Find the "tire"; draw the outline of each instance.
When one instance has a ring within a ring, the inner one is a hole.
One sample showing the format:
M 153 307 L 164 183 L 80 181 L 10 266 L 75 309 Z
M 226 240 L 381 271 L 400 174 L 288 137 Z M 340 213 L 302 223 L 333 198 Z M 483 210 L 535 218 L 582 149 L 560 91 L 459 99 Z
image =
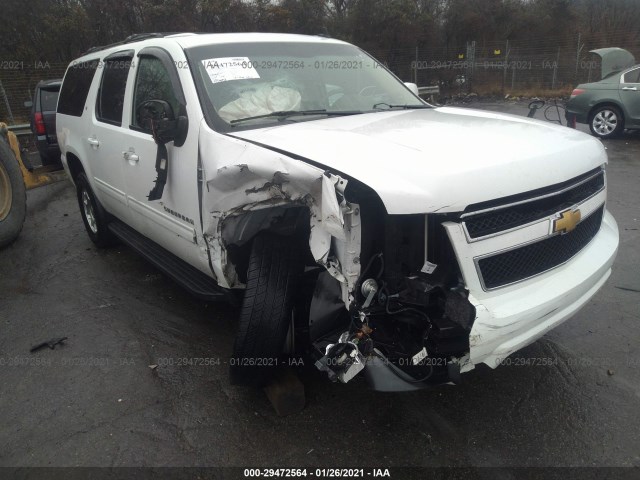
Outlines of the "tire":
M 115 238 L 108 229 L 108 215 L 100 204 L 93 192 L 86 176 L 84 172 L 80 172 L 75 179 L 77 190 L 77 197 L 82 218 L 88 234 L 92 242 L 99 248 L 106 248 L 115 244 Z
M 13 152 L 4 140 L 0 138 L 0 248 L 7 246 L 13 242 L 18 236 L 22 229 L 26 215 L 26 190 L 20 166 Z
M 607 105 L 595 109 L 591 114 L 589 120 L 589 126 L 593 135 L 602 139 L 612 138 L 620 134 L 624 129 L 624 118 L 620 110 L 616 107 Z
M 238 327 L 233 350 L 233 356 L 230 360 L 230 383 L 258 387 L 266 385 L 277 370 L 277 365 L 282 355 L 287 334 L 292 321 L 293 303 L 296 285 L 303 268 L 303 263 L 297 241 L 290 237 L 284 237 L 262 232 L 254 239 L 250 256 L 247 278 L 247 285 L 241 309 Z

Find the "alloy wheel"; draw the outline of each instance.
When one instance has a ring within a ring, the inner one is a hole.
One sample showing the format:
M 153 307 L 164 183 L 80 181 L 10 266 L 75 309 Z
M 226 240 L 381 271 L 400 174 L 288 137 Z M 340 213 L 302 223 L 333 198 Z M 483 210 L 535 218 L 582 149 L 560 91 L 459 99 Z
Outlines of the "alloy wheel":
M 82 192 L 82 201 L 84 213 L 85 217 L 90 228 L 93 233 L 96 234 L 98 233 L 97 223 L 93 207 L 89 193 L 85 189 Z
M 611 134 L 616 128 L 618 124 L 618 118 L 615 112 L 611 110 L 605 109 L 595 115 L 592 121 L 593 128 L 598 135 L 606 136 Z

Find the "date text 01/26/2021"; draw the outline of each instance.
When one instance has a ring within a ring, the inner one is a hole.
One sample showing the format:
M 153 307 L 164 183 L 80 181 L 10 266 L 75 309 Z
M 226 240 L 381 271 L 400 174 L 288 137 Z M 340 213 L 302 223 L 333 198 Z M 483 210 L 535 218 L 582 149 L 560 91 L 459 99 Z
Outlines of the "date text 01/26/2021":
M 244 469 L 244 478 L 267 478 L 282 477 L 286 478 L 301 477 L 334 478 L 349 478 L 382 477 L 391 478 L 391 474 L 388 468 L 319 468 L 315 469 L 297 468 L 264 468 L 260 469 Z

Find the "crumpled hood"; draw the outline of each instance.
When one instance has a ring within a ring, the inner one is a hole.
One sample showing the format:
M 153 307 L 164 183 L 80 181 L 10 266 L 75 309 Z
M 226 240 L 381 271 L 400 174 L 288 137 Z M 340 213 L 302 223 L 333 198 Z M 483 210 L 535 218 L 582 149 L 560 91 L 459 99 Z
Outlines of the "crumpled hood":
M 460 108 L 443 107 L 431 109 L 382 112 L 317 120 L 237 132 L 230 134 L 317 162 L 338 173 L 343 173 L 360 181 L 377 191 L 389 214 L 401 214 L 463 211 L 468 205 L 528 191 L 569 180 L 606 162 L 606 154 L 601 142 L 590 136 L 569 128 L 517 116 Z

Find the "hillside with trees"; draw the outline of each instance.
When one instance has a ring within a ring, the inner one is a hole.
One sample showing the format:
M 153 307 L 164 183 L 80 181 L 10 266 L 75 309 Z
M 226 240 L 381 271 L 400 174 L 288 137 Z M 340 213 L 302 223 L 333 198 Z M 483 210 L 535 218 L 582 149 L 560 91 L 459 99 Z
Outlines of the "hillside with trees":
M 32 98 L 35 86 L 39 80 L 62 77 L 69 62 L 92 47 L 121 41 L 131 34 L 149 32 L 281 32 L 326 35 L 351 42 L 370 52 L 404 81 L 412 81 L 422 86 L 438 85 L 443 95 L 478 94 L 567 96 L 575 84 L 599 79 L 599 63 L 588 51 L 595 48 L 616 46 L 628 49 L 640 60 L 640 0 L 68 0 L 2 0 L 2 21 L 0 25 L 0 117 L 11 122 L 23 121 L 28 112 L 23 103 Z
M 634 47 L 640 43 L 640 2 L 636 0 L 126 0 L 2 0 L 3 20 L 0 24 L 0 58 L 30 61 L 65 62 L 79 55 L 91 46 L 111 43 L 120 40 L 133 33 L 190 31 L 199 32 L 236 32 L 259 31 L 325 34 L 352 42 L 369 50 L 417 48 L 423 50 L 438 48 L 456 50 L 469 41 L 483 43 L 508 40 L 515 44 L 539 48 L 571 44 L 579 32 L 586 47 L 611 45 Z

